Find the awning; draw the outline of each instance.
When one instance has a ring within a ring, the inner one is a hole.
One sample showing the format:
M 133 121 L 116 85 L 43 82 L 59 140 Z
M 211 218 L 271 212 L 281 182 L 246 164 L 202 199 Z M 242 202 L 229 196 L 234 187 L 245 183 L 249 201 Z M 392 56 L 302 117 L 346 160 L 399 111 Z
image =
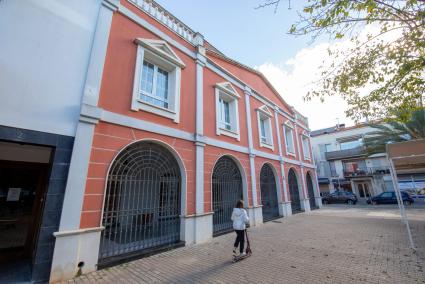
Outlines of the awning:
M 320 178 L 319 176 L 318 181 L 318 183 L 321 184 L 329 184 L 330 183 L 329 178 Z

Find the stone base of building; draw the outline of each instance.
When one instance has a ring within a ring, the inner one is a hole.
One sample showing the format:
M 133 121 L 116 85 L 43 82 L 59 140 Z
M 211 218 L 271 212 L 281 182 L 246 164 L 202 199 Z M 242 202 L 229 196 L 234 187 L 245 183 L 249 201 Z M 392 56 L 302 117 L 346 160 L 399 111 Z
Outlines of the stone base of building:
M 263 224 L 262 206 L 255 206 L 257 207 L 248 208 L 247 210 L 250 220 L 250 226 L 257 226 Z
M 315 197 L 315 199 L 316 205 L 319 209 L 323 207 L 322 200 L 322 198 L 320 197 Z
M 105 228 L 101 227 L 96 228 L 84 229 L 79 230 L 56 232 L 54 235 L 56 239 L 51 272 L 49 283 L 54 283 L 72 278 L 80 274 L 88 273 L 96 270 L 97 268 L 101 231 Z
M 281 202 L 279 205 L 279 213 L 281 216 L 288 217 L 292 215 L 292 211 L 291 204 L 290 202 Z
M 200 215 L 196 215 L 186 216 L 182 218 L 181 229 L 181 240 L 185 241 L 186 245 L 202 243 L 212 239 L 213 233 L 213 212 L 209 212 L 211 213 L 207 213 Z
M 309 212 L 311 211 L 309 199 L 301 199 L 301 209 L 305 212 Z

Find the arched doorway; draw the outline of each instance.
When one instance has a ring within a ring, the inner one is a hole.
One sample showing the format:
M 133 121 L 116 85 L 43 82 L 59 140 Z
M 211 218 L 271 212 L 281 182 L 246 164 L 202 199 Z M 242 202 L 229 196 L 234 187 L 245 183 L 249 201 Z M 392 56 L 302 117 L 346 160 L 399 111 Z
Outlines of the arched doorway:
M 309 172 L 308 172 L 306 176 L 307 188 L 309 197 L 310 209 L 312 210 L 317 209 L 317 207 L 315 199 L 313 183 L 312 178 Z
M 135 255 L 172 245 L 180 241 L 181 185 L 181 175 L 178 163 L 171 152 L 163 146 L 156 143 L 143 141 L 132 144 L 123 150 L 114 161 L 109 171 L 102 220 L 102 224 L 105 228 L 101 236 L 99 259 L 100 264 L 112 262 Z
M 260 181 L 261 195 L 262 207 L 263 221 L 266 222 L 275 219 L 279 217 L 279 212 L 277 194 L 277 189 L 275 176 L 273 171 L 270 165 L 264 164 L 260 172 Z
M 301 211 L 301 206 L 299 190 L 297 177 L 295 171 L 292 169 L 290 169 L 288 175 L 288 182 L 290 194 L 292 213 L 296 213 Z
M 232 230 L 233 229 L 231 218 L 232 211 L 237 201 L 243 199 L 242 182 L 241 174 L 235 162 L 230 157 L 224 156 L 218 160 L 213 170 L 212 181 L 212 191 L 213 209 L 214 213 L 213 218 L 213 234 L 218 235 Z

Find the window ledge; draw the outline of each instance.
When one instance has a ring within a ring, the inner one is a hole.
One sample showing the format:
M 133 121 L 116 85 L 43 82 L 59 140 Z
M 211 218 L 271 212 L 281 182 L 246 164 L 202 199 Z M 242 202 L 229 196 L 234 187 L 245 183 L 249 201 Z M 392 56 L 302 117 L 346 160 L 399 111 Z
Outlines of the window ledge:
M 272 150 L 274 150 L 274 146 L 271 144 L 263 142 L 260 142 L 260 147 L 263 147 L 268 148 Z
M 221 134 L 234 138 L 236 138 L 239 142 L 240 138 L 240 134 L 237 132 L 220 127 L 218 128 L 219 132 L 218 134 L 221 135 Z
M 296 157 L 295 153 L 293 152 L 291 152 L 287 151 L 287 155 L 289 155 L 295 157 Z
M 174 122 L 178 123 L 179 121 L 178 113 L 175 112 L 175 111 L 151 104 L 140 99 L 137 99 L 136 103 L 138 107 L 133 107 L 132 110 L 137 111 L 141 110 L 144 111 L 156 114 L 157 115 L 172 119 Z
M 138 99 L 138 101 L 140 104 L 144 104 L 162 111 L 168 112 L 172 114 L 176 114 L 177 113 L 169 109 L 162 107 L 152 104 L 140 99 Z

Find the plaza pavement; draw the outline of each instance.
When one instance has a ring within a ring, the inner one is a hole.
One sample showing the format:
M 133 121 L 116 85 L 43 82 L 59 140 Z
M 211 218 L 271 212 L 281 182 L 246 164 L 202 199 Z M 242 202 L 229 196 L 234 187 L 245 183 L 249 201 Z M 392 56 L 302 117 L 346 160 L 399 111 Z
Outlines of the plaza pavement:
M 309 214 L 303 213 L 284 219 L 280 219 L 249 229 L 253 256 L 237 263 L 231 263 L 231 251 L 234 238 L 233 233 L 218 237 L 207 243 L 180 248 L 78 277 L 69 283 L 425 283 L 425 208 L 409 208 L 408 213 L 415 242 L 418 249 L 415 254 L 409 249 L 404 225 L 400 222 L 396 206 L 363 206 L 329 205 L 322 209 L 313 211 Z

